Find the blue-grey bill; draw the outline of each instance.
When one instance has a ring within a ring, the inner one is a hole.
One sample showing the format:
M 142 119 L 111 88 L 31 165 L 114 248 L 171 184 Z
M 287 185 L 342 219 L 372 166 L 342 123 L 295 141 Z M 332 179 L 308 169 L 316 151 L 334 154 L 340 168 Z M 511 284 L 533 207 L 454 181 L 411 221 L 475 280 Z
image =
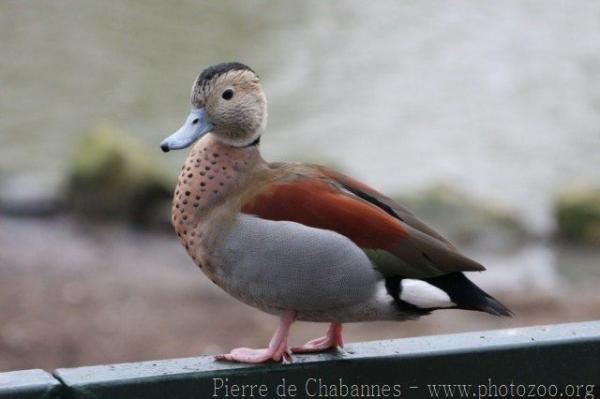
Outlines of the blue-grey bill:
M 213 125 L 208 121 L 205 110 L 202 108 L 193 108 L 184 123 L 179 129 L 161 142 L 160 146 L 164 153 L 173 150 L 182 149 L 188 147 L 204 135 L 209 132 Z

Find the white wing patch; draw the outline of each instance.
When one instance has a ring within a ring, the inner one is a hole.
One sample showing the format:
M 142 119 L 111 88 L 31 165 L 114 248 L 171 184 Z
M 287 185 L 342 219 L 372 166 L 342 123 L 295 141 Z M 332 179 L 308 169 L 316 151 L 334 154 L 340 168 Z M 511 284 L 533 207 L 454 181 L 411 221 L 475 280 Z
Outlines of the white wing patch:
M 449 307 L 456 306 L 456 304 L 452 302 L 448 294 L 439 288 L 432 285 L 422 280 L 414 279 L 401 279 L 401 290 L 400 299 L 420 308 L 428 308 Z

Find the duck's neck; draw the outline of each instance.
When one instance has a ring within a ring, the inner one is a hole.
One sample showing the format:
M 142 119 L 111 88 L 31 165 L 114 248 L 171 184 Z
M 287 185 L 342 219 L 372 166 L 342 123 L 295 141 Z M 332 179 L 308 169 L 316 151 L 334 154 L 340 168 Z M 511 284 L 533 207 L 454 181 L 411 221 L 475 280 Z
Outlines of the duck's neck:
M 196 246 L 203 232 L 203 224 L 208 223 L 209 215 L 220 205 L 224 203 L 227 196 L 239 185 L 245 174 L 254 169 L 257 164 L 263 161 L 256 146 L 252 147 L 238 148 L 223 144 L 211 135 L 207 136 L 196 143 L 192 149 L 181 170 L 173 199 L 172 214 L 173 225 L 184 246 L 191 252 L 192 247 Z

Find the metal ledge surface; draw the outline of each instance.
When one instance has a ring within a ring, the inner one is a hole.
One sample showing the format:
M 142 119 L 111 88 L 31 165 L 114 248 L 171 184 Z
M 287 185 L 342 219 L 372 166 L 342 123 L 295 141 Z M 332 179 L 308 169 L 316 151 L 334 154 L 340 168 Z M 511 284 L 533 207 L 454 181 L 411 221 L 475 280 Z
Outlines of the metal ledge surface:
M 39 398 L 50 399 L 61 398 L 64 392 L 62 384 L 49 373 L 40 369 L 32 369 L 30 370 L 23 370 L 0 373 L 0 398 L 5 399 L 35 399 Z
M 537 389 L 537 393 L 557 393 L 557 397 L 598 397 L 598 385 L 600 381 L 600 321 L 431 336 L 349 344 L 344 350 L 312 355 L 294 355 L 294 362 L 290 364 L 245 365 L 215 361 L 211 356 L 120 364 L 57 369 L 53 374 L 63 385 L 65 397 L 72 398 L 227 398 L 352 397 L 354 393 L 362 393 L 361 397 L 405 397 L 409 398 L 432 397 L 432 390 L 446 390 L 448 386 L 464 386 L 469 389 L 468 397 L 495 397 L 507 397 L 504 391 L 509 389 Z M 0 385 L 0 398 L 4 398 L 2 389 Z M 449 397 L 442 392 L 437 397 Z

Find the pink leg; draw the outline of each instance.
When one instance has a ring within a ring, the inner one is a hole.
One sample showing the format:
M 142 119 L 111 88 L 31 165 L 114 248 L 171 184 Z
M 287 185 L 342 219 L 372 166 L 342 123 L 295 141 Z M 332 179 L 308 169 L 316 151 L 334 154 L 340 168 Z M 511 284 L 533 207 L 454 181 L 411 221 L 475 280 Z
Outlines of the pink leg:
M 234 361 L 244 363 L 263 363 L 271 361 L 279 362 L 283 359 L 287 361 L 291 361 L 291 357 L 287 348 L 287 340 L 291 326 L 295 319 L 295 311 L 288 311 L 281 316 L 279 325 L 269 344 L 268 348 L 264 349 L 238 348 L 233 349 L 230 353 L 215 356 L 217 360 Z
M 332 322 L 328 330 L 326 336 L 312 340 L 301 346 L 291 348 L 292 353 L 307 353 L 324 351 L 340 347 L 341 348 L 344 344 L 342 334 L 342 323 Z

